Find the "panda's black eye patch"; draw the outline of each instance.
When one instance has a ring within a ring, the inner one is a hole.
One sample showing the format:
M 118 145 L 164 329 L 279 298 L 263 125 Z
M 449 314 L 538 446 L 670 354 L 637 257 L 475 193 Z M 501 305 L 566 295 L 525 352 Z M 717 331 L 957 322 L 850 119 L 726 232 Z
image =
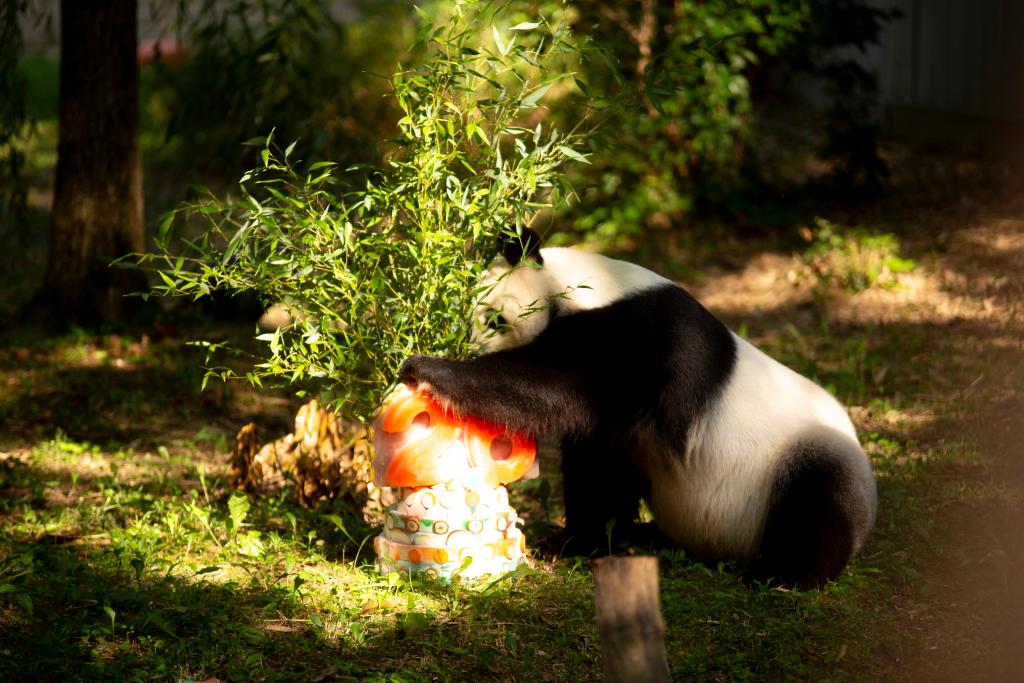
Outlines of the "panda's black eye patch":
M 496 331 L 508 327 L 508 323 L 504 316 L 493 310 L 487 317 L 487 321 L 486 325 L 488 329 Z

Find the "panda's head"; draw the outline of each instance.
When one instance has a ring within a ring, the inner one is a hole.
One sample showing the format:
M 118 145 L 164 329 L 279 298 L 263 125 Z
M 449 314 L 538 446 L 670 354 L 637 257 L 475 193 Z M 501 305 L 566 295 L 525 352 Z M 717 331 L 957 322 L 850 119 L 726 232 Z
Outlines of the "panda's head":
M 503 240 L 499 245 L 499 255 L 484 280 L 484 291 L 476 310 L 474 340 L 485 353 L 524 345 L 535 340 L 555 318 L 601 308 L 623 299 L 635 297 L 654 287 L 674 286 L 670 281 L 640 266 L 574 248 L 540 248 L 540 237 L 527 229 L 522 234 Z
M 552 299 L 561 292 L 559 284 L 544 266 L 544 258 L 541 252 L 539 235 L 525 229 L 521 236 L 504 237 L 499 240 L 499 252 L 482 283 L 483 293 L 475 311 L 474 340 L 482 352 L 488 353 L 527 344 L 538 336 L 549 323 L 555 312 Z

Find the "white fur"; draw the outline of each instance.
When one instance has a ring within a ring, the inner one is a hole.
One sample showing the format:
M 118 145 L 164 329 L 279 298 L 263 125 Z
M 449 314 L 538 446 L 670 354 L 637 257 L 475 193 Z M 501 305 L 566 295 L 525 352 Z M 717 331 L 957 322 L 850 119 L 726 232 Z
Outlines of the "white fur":
M 654 485 L 650 506 L 663 531 L 679 543 L 708 556 L 751 558 L 763 528 L 776 464 L 788 446 L 800 440 L 828 445 L 841 454 L 868 495 L 872 523 L 876 506 L 875 487 L 869 464 L 857 441 L 854 428 L 844 409 L 826 390 L 774 360 L 744 340 L 734 335 L 738 350 L 734 371 L 719 400 L 694 426 L 684 461 L 673 459 L 665 470 L 647 473 Z M 667 462 L 660 458 L 650 458 L 650 462 Z

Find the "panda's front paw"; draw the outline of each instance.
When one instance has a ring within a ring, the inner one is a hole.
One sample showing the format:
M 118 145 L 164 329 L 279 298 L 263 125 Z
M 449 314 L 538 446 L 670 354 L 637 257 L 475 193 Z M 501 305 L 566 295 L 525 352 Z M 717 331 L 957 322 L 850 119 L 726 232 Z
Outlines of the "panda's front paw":
M 404 362 L 399 371 L 399 378 L 401 382 L 412 388 L 420 388 L 434 394 L 444 382 L 444 377 L 447 373 L 448 362 L 443 359 L 422 355 L 413 355 Z
M 431 356 L 426 355 L 410 355 L 403 363 L 398 371 L 398 381 L 415 389 L 422 382 L 427 381 L 425 368 Z
M 419 384 L 419 380 L 421 361 L 425 356 L 419 355 L 415 355 L 406 359 L 401 366 L 399 372 L 399 381 L 412 388 L 416 388 Z

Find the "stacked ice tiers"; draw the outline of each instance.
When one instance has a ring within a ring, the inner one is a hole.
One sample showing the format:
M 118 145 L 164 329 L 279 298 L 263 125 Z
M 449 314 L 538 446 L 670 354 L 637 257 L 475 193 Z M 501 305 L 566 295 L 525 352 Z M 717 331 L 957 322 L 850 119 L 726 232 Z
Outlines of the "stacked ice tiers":
M 506 573 L 524 562 L 525 543 L 515 510 L 510 507 L 505 484 L 535 472 L 535 441 L 522 436 L 507 434 L 505 428 L 472 417 L 460 418 L 444 411 L 429 395 L 401 385 L 386 401 L 374 426 L 375 459 L 374 463 L 375 483 L 398 488 L 400 500 L 386 511 L 384 530 L 374 541 L 380 571 L 426 576 L 447 580 L 457 573 L 466 578 Z
M 502 574 L 515 569 L 522 562 L 525 551 L 525 540 L 517 525 L 517 514 L 508 504 L 508 495 L 504 486 L 479 491 L 465 488 L 461 482 L 453 480 L 432 487 L 404 488 L 399 489 L 400 501 L 387 510 L 384 530 L 375 540 L 378 565 L 382 571 L 449 579 L 457 572 L 467 578 L 491 574 Z

